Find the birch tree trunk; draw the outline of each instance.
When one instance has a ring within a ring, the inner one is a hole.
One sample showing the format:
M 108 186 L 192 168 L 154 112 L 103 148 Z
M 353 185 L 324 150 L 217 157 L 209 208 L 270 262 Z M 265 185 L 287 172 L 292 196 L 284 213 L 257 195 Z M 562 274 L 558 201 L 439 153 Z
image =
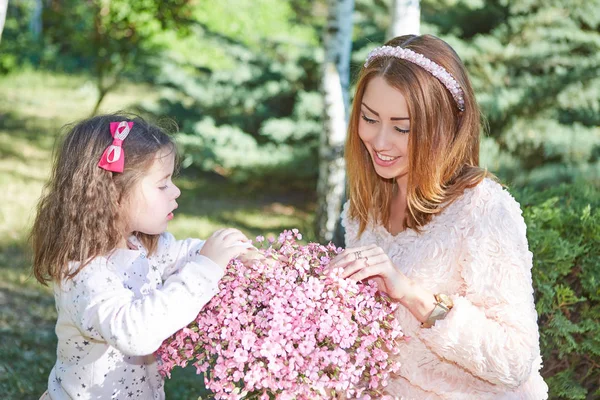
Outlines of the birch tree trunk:
M 389 39 L 402 35 L 411 34 L 420 35 L 420 0 L 393 0 L 392 11 L 392 20 L 387 33 Z
M 327 28 L 324 34 L 325 56 L 322 81 L 322 88 L 324 95 L 324 128 L 321 136 L 319 156 L 320 160 L 317 190 L 318 196 L 318 208 L 316 218 L 316 228 L 319 241 L 334 241 L 337 245 L 341 245 L 343 241 L 343 234 L 341 234 L 340 215 L 345 189 L 346 180 L 343 150 L 346 137 L 348 107 L 349 109 L 349 78 L 350 58 L 352 39 L 352 15 L 354 7 L 354 0 L 328 0 L 328 15 Z
M 3 29 L 5 22 L 7 11 L 8 4 L 8 0 L 0 0 L 0 43 L 1 41 Z
M 42 32 L 42 20 L 43 4 L 42 0 L 35 0 L 35 4 L 32 17 L 30 21 L 29 27 L 33 37 L 36 41 L 39 40 Z

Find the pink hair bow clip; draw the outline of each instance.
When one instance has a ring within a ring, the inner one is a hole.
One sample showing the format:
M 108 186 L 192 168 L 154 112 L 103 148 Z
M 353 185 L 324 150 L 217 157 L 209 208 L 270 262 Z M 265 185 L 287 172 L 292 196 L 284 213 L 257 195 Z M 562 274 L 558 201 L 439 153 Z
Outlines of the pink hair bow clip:
M 99 167 L 109 171 L 122 173 L 124 169 L 124 152 L 122 148 L 122 143 L 129 133 L 133 126 L 133 122 L 124 121 L 120 122 L 110 122 L 110 128 L 111 134 L 113 137 L 113 142 L 103 153 L 98 164 Z

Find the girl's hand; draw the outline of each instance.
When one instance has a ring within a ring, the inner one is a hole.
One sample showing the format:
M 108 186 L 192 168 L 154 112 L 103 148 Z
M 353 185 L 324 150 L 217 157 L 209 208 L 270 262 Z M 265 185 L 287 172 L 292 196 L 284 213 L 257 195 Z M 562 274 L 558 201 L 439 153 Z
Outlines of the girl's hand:
M 242 263 L 247 264 L 255 262 L 260 262 L 264 263 L 268 261 L 266 258 L 259 250 L 255 249 L 251 249 L 246 252 L 242 254 L 237 257 Z
M 232 228 L 216 230 L 206 241 L 199 254 L 209 258 L 224 269 L 232 258 L 236 257 L 254 248 L 248 238 L 239 230 Z
M 334 258 L 328 266 L 328 271 L 337 268 L 343 268 L 342 277 L 360 281 L 367 279 L 371 279 L 376 283 L 379 290 L 387 294 L 392 300 L 401 301 L 408 295 L 410 296 L 412 291 L 412 281 L 395 267 L 388 256 L 379 246 L 374 245 L 364 246 L 365 247 L 348 248 Z

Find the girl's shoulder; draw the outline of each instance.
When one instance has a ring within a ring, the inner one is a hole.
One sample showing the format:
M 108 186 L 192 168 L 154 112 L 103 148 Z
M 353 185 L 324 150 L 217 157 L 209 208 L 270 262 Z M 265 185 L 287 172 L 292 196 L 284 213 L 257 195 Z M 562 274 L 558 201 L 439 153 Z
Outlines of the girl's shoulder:
M 95 286 L 104 281 L 106 273 L 115 269 L 112 261 L 110 255 L 104 256 L 97 256 L 88 261 L 82 268 L 82 262 L 76 261 L 71 261 L 68 265 L 68 270 L 69 274 L 75 274 L 71 277 L 62 279 L 60 282 L 56 281 L 53 283 L 55 294 L 61 295 L 66 295 L 69 293 L 75 293 L 84 292 L 90 288 Z
M 168 232 L 164 232 L 158 235 L 158 240 L 156 250 L 153 254 L 154 256 L 168 252 L 171 247 L 176 241 L 176 240 L 172 234 Z M 148 256 L 148 250 L 140 240 L 134 235 L 133 235 L 128 238 L 128 241 L 131 249 L 141 252 L 144 256 Z
M 103 256 L 97 256 L 88 261 L 83 267 L 78 275 L 79 275 L 84 271 L 90 271 L 105 268 L 110 262 L 110 254 Z M 68 270 L 70 274 L 81 268 L 82 262 L 78 261 L 72 261 L 68 263 Z

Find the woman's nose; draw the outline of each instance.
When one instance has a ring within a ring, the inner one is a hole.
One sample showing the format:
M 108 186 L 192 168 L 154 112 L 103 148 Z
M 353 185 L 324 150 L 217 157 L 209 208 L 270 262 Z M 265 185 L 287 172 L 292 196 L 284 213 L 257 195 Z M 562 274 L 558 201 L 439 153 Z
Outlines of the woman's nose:
M 390 136 L 388 132 L 388 128 L 382 124 L 381 124 L 372 143 L 376 150 L 384 150 L 389 149 L 390 145 Z

